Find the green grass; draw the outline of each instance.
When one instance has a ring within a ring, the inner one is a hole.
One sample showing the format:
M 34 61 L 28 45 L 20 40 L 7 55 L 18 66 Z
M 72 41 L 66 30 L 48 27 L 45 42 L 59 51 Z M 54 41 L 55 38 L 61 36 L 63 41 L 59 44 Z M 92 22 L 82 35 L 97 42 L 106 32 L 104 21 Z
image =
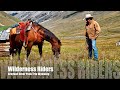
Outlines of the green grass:
M 85 41 L 83 40 L 62 40 L 61 52 L 61 56 L 60 59 L 65 60 L 87 60 L 88 55 L 88 51 L 86 50 Z M 116 39 L 108 38 L 109 39 L 98 38 L 97 43 L 98 50 L 99 56 L 99 60 L 105 60 L 103 59 L 110 60 L 120 60 L 120 47 L 115 45 L 115 43 L 118 39 L 119 41 L 119 38 L 114 38 Z M 44 60 L 48 60 L 52 58 L 53 54 L 52 56 L 51 44 L 47 42 L 45 42 L 43 48 L 43 58 Z M 31 49 L 30 60 L 38 60 L 41 58 L 39 58 L 40 56 L 39 55 L 37 46 L 33 46 L 32 51 Z M 25 52 L 23 47 L 21 55 L 21 59 L 24 60 L 25 56 Z M 17 59 L 17 56 L 15 56 L 15 59 Z M 4 59 L 2 58 L 0 58 L 0 59 Z M 112 42 L 111 40 L 112 39 Z
M 2 31 L 7 29 L 11 26 L 0 26 L 0 31 Z

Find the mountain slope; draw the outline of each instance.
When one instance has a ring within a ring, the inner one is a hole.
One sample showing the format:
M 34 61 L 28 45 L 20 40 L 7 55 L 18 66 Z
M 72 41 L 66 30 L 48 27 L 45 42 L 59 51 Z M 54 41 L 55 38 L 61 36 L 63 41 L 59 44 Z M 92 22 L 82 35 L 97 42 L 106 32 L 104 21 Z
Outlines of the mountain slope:
M 7 13 L 11 14 L 15 13 L 14 16 L 22 20 L 25 20 L 29 18 L 33 18 L 33 19 L 41 24 L 45 27 L 52 31 L 53 32 L 58 36 L 61 38 L 74 38 L 76 37 L 80 39 L 80 38 L 84 36 L 84 32 L 85 28 L 84 29 L 85 23 L 85 21 L 83 19 L 86 13 L 91 13 L 94 17 L 94 18 L 100 25 L 102 30 L 101 33 L 100 37 L 105 37 L 117 36 L 115 35 L 120 36 L 120 30 L 120 11 L 8 11 Z
M 14 24 L 20 21 L 20 20 L 10 15 L 9 15 L 3 11 L 0 11 L 0 26 L 9 26 Z
M 43 21 L 54 19 L 65 18 L 69 17 L 69 16 L 74 14 L 78 12 L 76 11 L 7 11 L 5 12 L 20 19 L 21 20 L 25 21 L 30 18 L 34 19 L 36 22 L 40 23 L 41 22 L 45 22 Z
M 70 39 L 71 38 L 75 38 L 75 37 L 79 39 L 83 36 L 84 36 L 85 25 L 85 21 L 83 19 L 86 13 L 91 13 L 94 17 L 95 20 L 100 24 L 102 32 L 101 30 L 101 34 L 100 37 L 105 37 L 120 36 L 120 11 L 90 11 L 92 12 L 84 11 L 86 12 L 82 12 L 78 13 L 75 15 L 65 19 L 61 19 L 52 21 L 51 22 L 41 23 L 42 25 L 54 32 L 62 38 L 66 37 Z

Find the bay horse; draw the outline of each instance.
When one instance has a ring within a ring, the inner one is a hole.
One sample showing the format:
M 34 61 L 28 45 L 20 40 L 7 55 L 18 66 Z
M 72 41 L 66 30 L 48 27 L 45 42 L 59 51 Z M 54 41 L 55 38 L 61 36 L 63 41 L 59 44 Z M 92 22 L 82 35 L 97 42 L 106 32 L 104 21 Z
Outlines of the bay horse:
M 41 59 L 42 55 L 42 49 L 44 40 L 45 40 L 51 43 L 52 47 L 52 51 L 55 58 L 59 58 L 60 54 L 61 44 L 62 46 L 61 42 L 52 32 L 41 25 L 35 22 L 32 22 L 32 25 L 29 31 L 26 31 L 25 33 L 27 37 L 27 43 L 28 41 L 27 46 L 25 49 L 26 49 L 26 59 L 27 61 L 29 56 L 33 45 L 38 45 L 39 52 L 40 56 Z M 17 45 L 13 46 L 10 46 L 10 53 L 11 51 L 10 55 L 11 54 L 18 52 L 18 58 L 20 61 L 20 55 L 23 44 L 23 42 L 20 38 L 20 34 L 17 34 L 11 37 L 11 34 L 10 37 L 10 43 L 13 44 L 13 43 Z M 16 49 L 16 51 L 13 50 Z M 14 36 L 14 41 L 13 39 Z
M 16 55 L 18 52 L 18 60 L 20 60 L 20 55 L 23 44 L 23 43 L 20 39 L 20 34 L 17 34 L 16 31 L 17 30 L 19 29 L 17 26 L 13 28 L 11 28 L 9 36 L 10 48 L 9 47 L 10 56 L 11 60 L 12 58 L 12 57 Z M 14 28 L 14 32 L 13 30 Z M 15 29 L 16 29 L 16 30 L 15 31 Z

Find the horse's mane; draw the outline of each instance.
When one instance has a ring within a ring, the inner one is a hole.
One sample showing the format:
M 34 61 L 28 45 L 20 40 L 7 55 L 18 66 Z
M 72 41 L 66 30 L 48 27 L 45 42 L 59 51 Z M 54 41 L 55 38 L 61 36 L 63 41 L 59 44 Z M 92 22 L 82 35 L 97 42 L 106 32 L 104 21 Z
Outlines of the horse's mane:
M 48 41 L 53 38 L 55 38 L 61 46 L 61 41 L 49 30 L 44 27 L 36 22 L 33 22 L 34 24 L 40 26 L 38 27 L 43 28 L 41 30 L 43 31 L 45 35 L 46 41 Z

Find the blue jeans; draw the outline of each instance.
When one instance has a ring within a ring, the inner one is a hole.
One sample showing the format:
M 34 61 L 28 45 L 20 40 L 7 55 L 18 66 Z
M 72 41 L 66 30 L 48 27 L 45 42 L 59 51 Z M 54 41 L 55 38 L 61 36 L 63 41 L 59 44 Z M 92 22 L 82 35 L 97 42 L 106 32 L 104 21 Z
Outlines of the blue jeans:
M 92 52 L 94 52 L 94 59 L 97 60 L 98 60 L 98 51 L 96 45 L 96 40 L 94 39 L 90 40 L 92 39 L 87 39 L 87 43 L 89 47 L 88 50 L 88 55 L 89 57 L 87 58 L 92 59 Z

